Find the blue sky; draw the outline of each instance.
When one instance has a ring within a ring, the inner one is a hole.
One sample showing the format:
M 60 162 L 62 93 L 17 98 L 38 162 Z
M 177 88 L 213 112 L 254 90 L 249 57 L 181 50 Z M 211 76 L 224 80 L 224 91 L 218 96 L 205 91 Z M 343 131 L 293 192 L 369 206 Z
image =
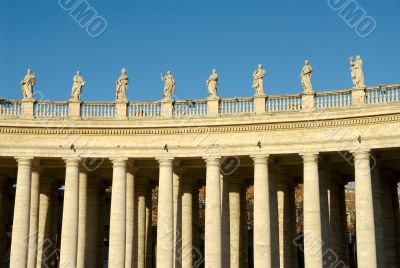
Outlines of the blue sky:
M 58 0 L 0 0 L 0 98 L 21 99 L 20 82 L 29 66 L 37 74 L 36 91 L 40 91 L 45 99 L 64 100 L 69 98 L 73 74 L 79 69 L 87 82 L 82 96 L 83 100 L 115 100 L 115 82 L 122 67 L 126 67 L 130 81 L 128 93 L 129 100 L 161 100 L 163 84 L 159 77 L 161 72 L 171 70 L 177 81 L 176 96 L 181 99 L 202 98 L 207 96 L 205 81 L 214 67 L 220 75 L 219 95 L 223 97 L 250 96 L 255 92 L 251 87 L 252 74 L 258 63 L 262 63 L 267 71 L 265 86 L 268 95 L 296 93 L 301 91 L 298 75 L 305 59 L 309 59 L 314 69 L 313 81 L 316 91 L 350 88 L 352 86 L 349 72 L 348 57 L 360 53 L 364 60 L 366 81 L 367 85 L 400 83 L 400 23 L 398 17 L 400 10 L 400 0 L 371 1 L 357 1 L 376 22 L 377 28 L 368 38 L 362 38 L 339 17 L 338 13 L 330 8 L 326 0 L 263 1 L 259 0 L 225 1 L 218 0 L 190 1 L 149 1 L 91 0 L 87 2 L 107 21 L 108 26 L 101 36 L 93 38 L 65 11 L 59 6 Z

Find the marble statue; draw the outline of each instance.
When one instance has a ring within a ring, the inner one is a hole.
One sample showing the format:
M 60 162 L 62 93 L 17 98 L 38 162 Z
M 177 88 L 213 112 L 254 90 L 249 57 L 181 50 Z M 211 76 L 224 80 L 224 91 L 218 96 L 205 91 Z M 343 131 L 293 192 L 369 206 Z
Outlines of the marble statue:
M 351 75 L 354 86 L 359 89 L 363 89 L 366 87 L 364 79 L 363 68 L 363 62 L 360 56 L 361 55 L 357 55 L 355 61 L 351 56 L 349 62 L 350 60 Z
M 28 68 L 27 73 L 24 78 L 21 82 L 21 87 L 24 99 L 25 100 L 33 100 L 33 89 L 35 85 L 36 81 L 36 77 L 34 73 L 32 75 L 30 68 L 29 70 Z
M 305 62 L 305 64 L 302 69 L 299 78 L 300 78 L 303 89 L 303 93 L 308 94 L 314 93 L 314 92 L 311 80 L 312 72 L 313 72 L 312 67 L 307 59 Z
M 218 79 L 219 79 L 218 75 L 215 68 L 214 70 L 213 68 L 212 73 L 211 75 L 210 75 L 208 80 L 206 80 L 206 86 L 208 89 L 210 99 L 211 98 L 218 98 L 217 90 L 218 84 Z
M 254 88 L 256 92 L 255 93 L 256 96 L 261 96 L 265 95 L 263 79 L 266 73 L 267 72 L 263 69 L 261 64 L 259 64 L 257 70 L 253 72 L 253 79 L 254 77 L 253 84 L 253 88 Z
M 129 80 L 127 74 L 126 75 L 126 70 L 124 67 L 121 71 L 121 74 L 116 82 L 116 101 L 119 102 L 126 102 L 127 100 L 127 89 Z
M 80 101 L 81 97 L 81 93 L 83 88 L 85 84 L 85 80 L 84 82 L 82 75 L 81 77 L 80 71 L 77 71 L 76 75 L 73 78 L 73 84 L 71 92 L 71 100 L 74 101 Z
M 165 85 L 164 86 L 164 99 L 167 100 L 171 100 L 173 95 L 175 91 L 176 84 L 175 80 L 170 71 L 167 71 L 166 75 L 164 77 L 162 73 L 161 74 L 161 80 L 164 81 Z

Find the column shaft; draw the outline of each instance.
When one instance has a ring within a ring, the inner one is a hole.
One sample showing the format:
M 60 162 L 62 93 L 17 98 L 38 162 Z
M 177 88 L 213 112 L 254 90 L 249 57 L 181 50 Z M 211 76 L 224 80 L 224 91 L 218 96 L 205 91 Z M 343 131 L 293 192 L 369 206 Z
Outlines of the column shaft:
M 229 182 L 229 214 L 230 236 L 230 268 L 240 268 L 241 240 L 241 230 L 240 226 L 241 216 L 241 208 L 240 210 L 241 202 L 241 194 L 240 196 L 241 185 L 237 182 Z
M 89 177 L 88 181 L 87 194 L 87 217 L 86 250 L 86 267 L 94 267 L 92 268 L 98 267 L 98 234 L 100 230 L 99 212 L 98 183 L 98 178 Z
M 193 268 L 193 236 L 192 232 L 193 228 L 193 224 L 192 211 L 193 211 L 192 202 L 193 196 L 192 198 L 193 187 L 191 182 L 185 182 L 182 186 L 182 241 L 181 245 L 182 261 L 182 268 Z
M 99 268 L 103 268 L 104 266 L 104 254 L 105 249 L 104 245 L 105 231 L 105 216 L 106 212 L 105 195 L 105 186 L 103 181 L 101 180 L 98 185 L 98 199 L 99 205 L 97 213 L 98 213 L 98 224 L 97 253 L 97 267 Z
M 66 168 L 64 198 L 63 215 L 62 224 L 61 247 L 60 267 L 75 267 L 77 262 L 78 227 L 79 221 L 79 160 L 75 159 L 69 159 L 65 160 L 66 164 Z
M 135 182 L 134 180 L 134 176 L 132 172 L 127 172 L 126 177 L 126 191 L 127 196 L 126 201 L 126 244 L 125 267 L 128 268 L 133 267 L 133 259 L 134 227 L 134 204 L 135 200 L 134 191 L 134 186 Z
M 248 240 L 248 222 L 247 205 L 247 201 L 246 199 L 247 195 L 247 191 L 246 187 L 242 187 L 240 194 L 240 204 L 241 202 L 240 214 L 241 222 L 240 220 L 241 232 L 241 236 L 240 257 L 240 267 L 245 268 L 249 267 L 248 266 L 248 247 L 249 249 Z
M 279 182 L 277 188 L 278 210 L 279 232 L 279 239 L 280 267 L 285 268 L 292 267 L 291 262 L 291 245 L 292 243 L 290 226 L 291 222 L 290 221 L 289 198 L 289 182 Z
M 304 165 L 304 213 L 304 245 L 305 267 L 310 268 L 323 268 L 323 249 L 322 232 L 321 209 L 320 183 L 318 171 L 318 154 L 309 154 L 307 155 L 303 155 Z
M 126 223 L 126 159 L 116 159 L 112 161 L 113 163 L 113 176 L 111 200 L 110 223 L 109 263 L 109 267 L 116 268 L 124 268 L 125 266 Z
M 182 244 L 181 245 L 182 235 L 182 206 L 181 187 L 181 183 L 180 172 L 174 172 L 173 175 L 173 220 L 174 228 L 173 226 L 174 232 L 174 268 L 181 268 L 182 260 L 182 254 L 181 250 Z
M 137 268 L 145 268 L 146 261 L 145 254 L 146 250 L 145 247 L 146 241 L 145 243 L 146 235 L 146 183 L 144 179 L 138 179 L 136 182 L 136 189 L 137 217 L 136 221 L 137 231 L 137 252 L 136 254 L 137 258 L 137 262 L 136 264 Z
M 370 152 L 356 152 L 354 155 L 355 177 L 355 196 L 356 218 L 357 254 L 358 267 L 377 267 L 377 251 L 375 235 L 375 224 L 373 204 L 373 194 L 371 173 L 370 166 Z
M 157 238 L 157 252 L 156 267 L 172 268 L 173 266 L 174 233 L 173 226 L 173 174 L 172 167 L 173 159 L 158 159 L 160 168 L 159 173 L 159 185 L 158 208 Z
M 152 185 L 148 182 L 146 189 L 146 239 L 145 237 L 146 245 L 145 256 L 146 268 L 152 268 L 153 266 L 153 236 L 152 231 L 153 233 L 152 224 Z
M 36 268 L 36 262 L 38 246 L 38 225 L 39 203 L 40 176 L 39 170 L 35 167 L 32 171 L 31 180 L 31 193 L 30 216 L 30 221 L 29 242 L 28 261 L 27 268 Z
M 11 252 L 10 267 L 17 268 L 24 268 L 27 266 L 29 229 L 30 215 L 31 180 L 31 165 L 32 159 L 26 158 L 17 158 L 18 166 L 17 182 L 15 199 L 14 214 L 11 248 Z
M 87 222 L 87 190 L 88 180 L 87 173 L 83 172 L 80 172 L 79 179 L 79 216 L 78 237 L 77 260 L 77 268 L 86 268 L 86 244 L 87 238 L 86 240 Z
M 253 233 L 254 253 L 254 267 L 261 267 L 272 268 L 272 256 L 271 233 L 271 220 L 270 197 L 270 188 L 268 166 L 268 156 L 253 156 L 254 168 L 254 214 L 253 218 L 255 219 Z
M 218 268 L 222 267 L 221 227 L 221 192 L 220 181 L 219 158 L 206 158 L 206 192 L 205 225 L 205 268 Z

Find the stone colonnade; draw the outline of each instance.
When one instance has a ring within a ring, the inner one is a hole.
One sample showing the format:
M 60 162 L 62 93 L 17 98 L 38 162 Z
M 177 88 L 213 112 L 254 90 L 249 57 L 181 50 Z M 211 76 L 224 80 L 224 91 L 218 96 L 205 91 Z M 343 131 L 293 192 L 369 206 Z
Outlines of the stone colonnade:
M 296 229 L 296 214 L 294 187 L 284 170 L 270 170 L 269 155 L 253 155 L 254 181 L 254 216 L 253 237 L 248 237 L 245 184 L 243 178 L 232 176 L 220 176 L 220 157 L 205 158 L 206 173 L 205 184 L 206 190 L 204 240 L 204 257 L 200 249 L 200 231 L 196 222 L 199 218 L 198 189 L 192 178 L 183 177 L 174 171 L 174 158 L 157 159 L 159 166 L 158 205 L 156 239 L 156 250 L 152 243 L 152 198 L 148 180 L 137 176 L 127 159 L 111 159 L 113 169 L 109 236 L 105 235 L 104 224 L 106 211 L 104 185 L 84 171 L 80 164 L 80 159 L 65 159 L 65 175 L 64 204 L 62 210 L 62 230 L 60 238 L 60 267 L 103 267 L 103 261 L 108 258 L 108 265 L 113 268 L 138 267 L 204 267 L 209 268 L 230 267 L 234 268 L 247 267 L 249 259 L 253 259 L 254 267 L 298 267 L 298 250 L 304 251 L 304 264 L 306 268 L 345 267 L 349 260 L 347 246 L 344 183 L 334 174 L 320 168 L 318 153 L 302 154 L 303 166 L 304 206 L 304 233 L 299 238 Z M 357 237 L 358 267 L 397 267 L 400 263 L 400 214 L 394 182 L 390 173 L 376 172 L 370 161 L 370 151 L 353 152 L 354 164 L 357 223 Z M 41 176 L 41 172 L 33 158 L 17 158 L 18 165 L 10 261 L 10 267 L 21 268 L 47 267 L 55 263 L 56 257 L 48 253 L 48 248 L 57 248 L 55 244 L 46 245 L 45 241 L 53 241 L 57 231 L 53 224 L 60 208 L 54 207 L 54 185 Z M 0 224 L 4 218 L 3 203 L 5 192 L 4 179 L 0 178 Z M 109 252 L 103 252 L 105 236 L 109 242 Z M 253 256 L 249 258 L 248 241 L 252 241 Z M 3 245 L 0 245 L 0 257 L 4 258 Z

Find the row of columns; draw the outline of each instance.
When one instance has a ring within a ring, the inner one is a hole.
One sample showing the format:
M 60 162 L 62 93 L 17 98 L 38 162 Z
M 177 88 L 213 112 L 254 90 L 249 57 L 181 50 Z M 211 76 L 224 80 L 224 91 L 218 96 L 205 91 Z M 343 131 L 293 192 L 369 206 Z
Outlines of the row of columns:
M 286 221 L 295 221 L 295 213 L 293 209 L 293 189 L 284 181 L 275 186 L 269 174 L 268 165 L 268 156 L 264 155 L 252 156 L 254 164 L 254 235 L 253 239 L 254 267 L 291 267 L 296 261 L 295 248 L 291 246 L 295 229 Z M 150 247 L 147 236 L 151 217 L 151 209 L 148 205 L 145 182 L 135 178 L 133 172 L 127 171 L 127 159 L 113 159 L 113 171 L 110 220 L 109 257 L 109 267 L 131 267 L 133 262 L 139 267 L 144 267 L 149 260 L 146 254 Z M 305 267 L 322 268 L 327 258 L 326 253 L 327 245 L 338 254 L 342 261 L 346 263 L 343 232 L 345 226 L 343 211 L 343 194 L 337 185 L 327 178 L 328 184 L 324 185 L 327 176 L 322 176 L 318 164 L 318 154 L 302 154 L 304 165 L 304 244 Z M 66 159 L 65 191 L 62 225 L 60 267 L 84 267 L 92 264 L 89 251 L 97 249 L 95 239 L 85 239 L 96 235 L 96 217 L 82 217 L 99 207 L 98 199 L 90 197 L 88 182 L 87 174 L 80 172 L 79 159 Z M 41 238 L 36 235 L 46 233 L 38 229 L 45 224 L 39 222 L 38 213 L 46 213 L 46 202 L 39 197 L 39 171 L 32 168 L 32 158 L 18 158 L 17 184 L 10 263 L 12 267 L 40 267 L 35 253 Z M 379 267 L 380 258 L 378 229 L 374 207 L 373 178 L 371 174 L 370 155 L 368 151 L 354 153 L 354 160 L 356 191 L 357 235 L 358 267 Z M 205 267 L 226 267 L 226 259 L 223 252 L 223 197 L 220 176 L 219 158 L 206 158 L 205 248 L 204 259 Z M 175 267 L 176 225 L 174 221 L 174 201 L 173 158 L 159 159 L 159 182 L 156 267 Z M 241 256 L 245 242 L 247 230 L 242 230 L 240 226 L 244 226 L 243 207 L 245 196 L 237 182 L 229 184 L 229 267 L 244 267 L 244 262 Z M 193 248 L 195 237 L 193 231 L 193 186 L 186 181 L 182 183 L 181 193 L 182 211 L 180 251 L 182 267 L 193 267 Z M 386 242 L 388 248 L 393 244 L 399 243 L 395 238 Z M 394 252 L 390 262 L 396 263 L 397 252 Z M 391 226 L 392 232 L 399 231 L 397 226 Z M 394 203 L 382 200 L 382 206 Z M 276 187 L 277 195 L 274 202 L 274 187 Z M 273 235 L 277 229 L 279 240 Z M 329 196 L 323 195 L 327 187 Z M 278 225 L 274 221 L 279 214 Z M 136 234 L 133 227 L 137 221 Z M 329 215 L 324 216 L 324 211 L 329 211 Z M 385 220 L 394 220 L 387 216 Z M 398 217 L 399 212 L 392 217 Z

